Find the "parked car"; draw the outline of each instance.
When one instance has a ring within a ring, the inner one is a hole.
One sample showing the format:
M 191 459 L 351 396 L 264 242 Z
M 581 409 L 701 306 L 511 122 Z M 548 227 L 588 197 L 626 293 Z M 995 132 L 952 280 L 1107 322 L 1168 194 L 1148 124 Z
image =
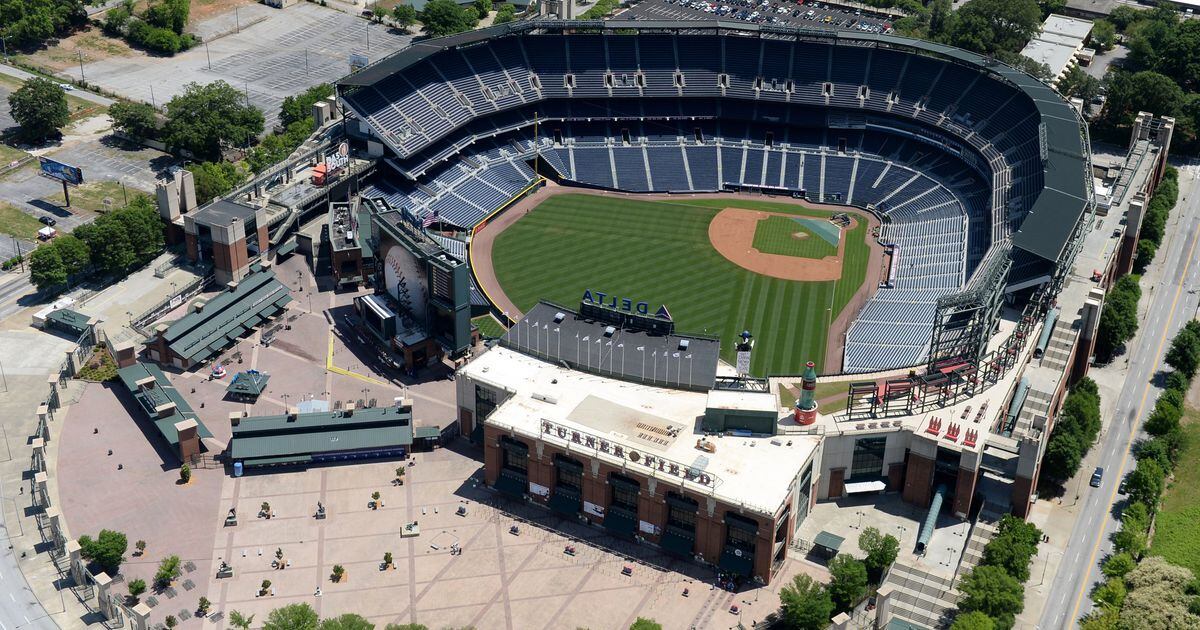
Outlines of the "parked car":
M 47 226 L 55 226 L 57 222 L 52 216 L 45 215 L 38 218 L 40 222 Z
M 1103 467 L 1097 467 L 1093 473 L 1089 484 L 1093 487 L 1100 487 L 1104 471 Z

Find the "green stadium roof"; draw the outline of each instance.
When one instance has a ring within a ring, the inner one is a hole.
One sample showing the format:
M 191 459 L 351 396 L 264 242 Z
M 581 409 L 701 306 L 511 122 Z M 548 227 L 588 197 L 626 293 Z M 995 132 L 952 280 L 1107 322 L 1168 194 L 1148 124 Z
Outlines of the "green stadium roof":
M 192 312 L 170 325 L 163 335 L 173 353 L 192 362 L 200 362 L 217 355 L 247 332 L 253 329 L 267 319 L 276 315 L 292 300 L 288 287 L 279 281 L 272 271 L 258 271 L 243 278 L 236 286 L 221 293 L 208 302 L 197 312 Z
M 258 465 L 263 458 L 293 458 L 317 454 L 408 446 L 414 441 L 411 407 L 390 407 L 359 409 L 351 413 L 340 411 L 276 415 L 242 418 L 234 428 L 230 448 L 231 457 L 235 460 L 242 460 L 245 465 Z
M 186 419 L 196 420 L 198 427 L 198 433 L 201 438 L 209 438 L 214 437 L 190 406 L 157 365 L 139 362 L 118 371 L 118 378 L 143 409 L 161 435 L 173 447 L 178 447 L 179 441 L 175 424 Z M 165 403 L 173 403 L 175 407 L 173 414 L 162 418 L 158 418 L 158 409 Z M 148 377 L 154 378 L 154 387 L 142 388 L 137 383 Z
M 92 318 L 89 316 L 70 309 L 60 309 L 49 313 L 46 317 L 47 325 L 55 329 L 76 334 L 81 334 L 87 329 L 88 325 Z
M 270 377 L 269 374 L 257 371 L 247 371 L 245 372 L 240 372 L 234 376 L 227 388 L 227 393 L 242 396 L 256 397 L 262 394 Z

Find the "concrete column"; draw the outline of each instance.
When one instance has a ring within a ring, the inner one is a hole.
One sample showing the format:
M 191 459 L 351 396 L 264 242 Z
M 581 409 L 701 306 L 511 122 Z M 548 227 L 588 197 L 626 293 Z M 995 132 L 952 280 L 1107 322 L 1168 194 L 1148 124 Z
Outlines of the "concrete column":
M 973 496 L 978 477 L 978 471 L 981 455 L 973 450 L 964 450 L 960 456 L 959 470 L 956 483 L 953 512 L 958 518 L 966 519 L 970 511 Z
M 34 477 L 34 490 L 36 503 L 39 505 L 48 505 L 49 501 L 47 484 L 48 480 L 46 472 L 37 472 Z
M 74 376 L 80 367 L 76 363 L 74 349 L 69 349 L 64 351 L 65 355 L 65 363 L 67 367 L 67 371 L 69 375 Z M 55 376 L 55 384 L 57 384 L 57 379 Z
M 35 472 L 41 472 L 45 471 L 45 446 L 43 438 L 39 437 L 33 439 L 31 443 L 33 463 Z
M 1018 448 L 1019 453 L 1016 474 L 1014 480 L 1011 501 L 1013 514 L 1023 518 L 1027 517 L 1033 494 L 1036 488 L 1039 469 L 1040 444 L 1036 439 L 1026 436 L 1019 441 Z
M 140 602 L 132 608 L 131 623 L 134 630 L 149 630 L 150 626 L 149 622 L 149 618 L 151 610 L 144 602 Z
M 111 579 L 106 573 L 102 572 L 95 575 L 94 578 L 97 589 L 97 598 L 99 610 L 105 619 L 111 619 L 115 617 L 111 600 Z
M 878 590 L 876 596 L 876 614 L 874 626 L 877 630 L 881 630 L 886 627 L 892 617 L 892 597 L 894 593 L 894 587 L 890 585 L 883 585 Z
M 196 420 L 192 419 L 187 419 L 176 423 L 173 427 L 177 430 L 179 449 L 178 455 L 180 458 L 181 462 L 187 463 L 195 456 L 199 455 L 200 451 L 200 442 L 198 432 L 198 424 Z
M 45 442 L 49 442 L 51 438 L 48 426 L 48 423 L 50 419 L 50 414 L 48 405 L 44 404 L 40 404 L 37 410 L 38 422 L 46 427 L 43 435 L 39 436 L 44 439 Z
M 61 510 L 55 506 L 46 507 L 45 513 L 50 522 L 51 532 L 53 536 L 54 548 L 58 548 L 62 539 L 61 518 Z
M 843 612 L 832 618 L 832 627 L 836 630 L 848 630 L 850 627 L 851 618 L 847 613 Z
M 75 585 L 79 586 L 84 584 L 83 566 L 81 555 L 81 548 L 79 543 L 73 539 L 66 542 L 65 549 L 69 559 L 70 574 Z

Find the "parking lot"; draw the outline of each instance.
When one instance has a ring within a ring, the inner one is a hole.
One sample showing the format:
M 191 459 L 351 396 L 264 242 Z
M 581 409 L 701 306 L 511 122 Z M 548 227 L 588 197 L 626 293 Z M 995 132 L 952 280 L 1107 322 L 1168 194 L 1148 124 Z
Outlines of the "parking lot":
M 361 54 L 374 61 L 406 45 L 412 37 L 396 30 L 311 3 L 301 3 L 282 10 L 252 4 L 240 13 L 245 21 L 229 30 L 232 14 L 226 14 L 192 26 L 198 32 L 230 32 L 168 59 L 140 55 L 108 58 L 83 66 L 88 81 L 133 99 L 161 106 L 191 82 L 205 84 L 222 79 L 246 94 L 251 103 L 263 110 L 268 128 L 275 123 L 282 100 L 316 84 L 336 80 L 349 72 L 348 60 L 351 54 Z M 78 79 L 79 67 L 64 71 Z
M 816 2 L 777 0 L 645 0 L 629 9 L 623 16 L 629 19 L 675 20 L 680 19 L 712 19 L 717 18 L 741 20 L 750 23 L 789 27 L 821 27 L 879 33 L 890 33 L 892 29 L 891 19 L 885 16 L 875 16 L 868 11 Z

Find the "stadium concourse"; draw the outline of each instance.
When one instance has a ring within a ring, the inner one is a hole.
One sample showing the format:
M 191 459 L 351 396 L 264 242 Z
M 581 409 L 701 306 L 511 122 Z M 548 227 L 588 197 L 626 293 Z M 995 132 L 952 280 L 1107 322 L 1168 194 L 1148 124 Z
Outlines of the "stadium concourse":
M 569 31 L 551 21 L 531 21 L 420 42 L 338 82 L 338 90 L 352 120 L 348 133 L 388 164 L 363 192 L 384 221 L 430 223 L 466 236 L 493 213 L 546 177 L 586 187 L 637 192 L 759 191 L 863 208 L 881 217 L 880 241 L 892 255 L 888 278 L 848 326 L 842 372 L 857 373 L 913 366 L 979 354 L 983 332 L 995 323 L 1001 295 L 1017 307 L 1039 287 L 1056 282 L 1089 205 L 1091 180 L 1085 128 L 1073 110 L 1047 86 L 1012 68 L 954 48 L 892 36 L 753 27 L 721 21 L 574 23 L 586 29 Z

